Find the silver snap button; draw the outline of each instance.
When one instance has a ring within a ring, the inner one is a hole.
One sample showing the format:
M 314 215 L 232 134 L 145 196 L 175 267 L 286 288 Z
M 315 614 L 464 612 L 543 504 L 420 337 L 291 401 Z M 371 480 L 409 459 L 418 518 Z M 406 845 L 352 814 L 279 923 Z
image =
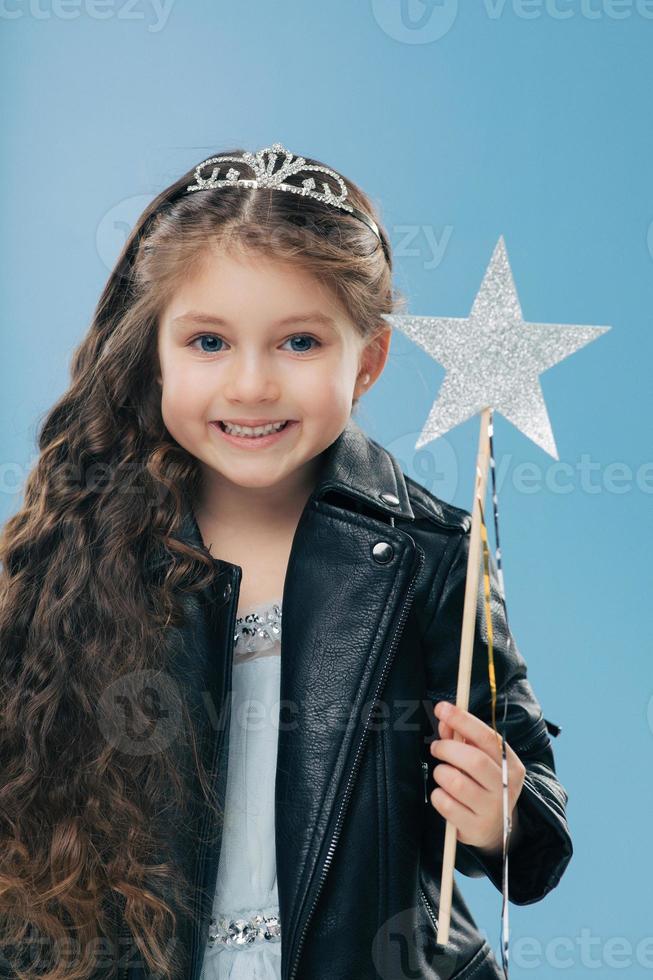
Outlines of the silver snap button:
M 228 600 L 231 595 L 232 589 L 231 583 L 227 583 L 223 591 L 223 598 L 224 600 Z
M 384 564 L 389 562 L 392 558 L 394 554 L 394 550 L 391 544 L 384 541 L 380 541 L 373 546 L 372 553 L 375 560 L 380 563 Z
M 381 492 L 379 495 L 381 500 L 390 505 L 395 506 L 399 505 L 399 499 L 396 495 L 389 492 Z

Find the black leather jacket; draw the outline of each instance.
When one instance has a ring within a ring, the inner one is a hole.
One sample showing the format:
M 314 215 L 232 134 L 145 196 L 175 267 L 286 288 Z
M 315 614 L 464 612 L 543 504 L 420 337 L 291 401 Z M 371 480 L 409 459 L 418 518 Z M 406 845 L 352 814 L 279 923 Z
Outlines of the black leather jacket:
M 470 523 L 470 513 L 443 502 L 401 472 L 396 459 L 351 421 L 325 453 L 321 475 L 297 525 L 284 585 L 279 738 L 275 793 L 276 852 L 282 943 L 282 980 L 411 980 L 415 978 L 496 978 L 504 975 L 454 882 L 450 943 L 443 951 L 435 943 L 445 822 L 428 799 L 435 786 L 429 744 L 437 731 L 431 705 L 439 699 L 455 700 Z M 538 901 L 557 885 L 573 853 L 565 812 L 567 793 L 556 777 L 550 736 L 557 728 L 545 719 L 528 680 L 526 664 L 508 633 L 492 561 L 492 600 L 498 719 L 502 718 L 504 689 L 509 695 L 506 738 L 528 770 L 518 805 L 523 838 L 509 860 L 510 901 L 520 906 Z M 206 768 L 215 771 L 220 803 L 224 803 L 232 648 L 242 568 L 214 558 L 215 579 L 178 634 L 170 671 L 199 722 Z M 197 929 L 181 917 L 177 936 L 185 980 L 200 978 L 220 851 L 220 831 L 203 821 L 202 827 L 215 841 L 199 846 L 166 816 L 176 855 L 194 885 L 202 915 Z M 487 645 L 480 583 L 469 709 L 491 725 Z M 457 842 L 455 867 L 467 876 L 487 875 L 501 892 L 501 861 L 486 862 L 473 847 Z M 118 973 L 120 980 L 147 977 L 132 946 Z M 184 530 L 185 539 L 204 548 L 195 518 L 189 511 Z

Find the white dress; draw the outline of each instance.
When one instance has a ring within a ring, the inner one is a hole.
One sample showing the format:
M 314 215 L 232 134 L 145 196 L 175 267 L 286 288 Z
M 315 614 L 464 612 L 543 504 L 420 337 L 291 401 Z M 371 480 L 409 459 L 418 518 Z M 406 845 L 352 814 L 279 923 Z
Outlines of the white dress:
M 280 686 L 281 600 L 255 605 L 236 620 L 233 653 L 232 701 L 224 823 L 213 911 L 200 980 L 279 980 L 281 973 L 281 945 L 275 847 L 275 815 L 274 798 L 278 733 Z

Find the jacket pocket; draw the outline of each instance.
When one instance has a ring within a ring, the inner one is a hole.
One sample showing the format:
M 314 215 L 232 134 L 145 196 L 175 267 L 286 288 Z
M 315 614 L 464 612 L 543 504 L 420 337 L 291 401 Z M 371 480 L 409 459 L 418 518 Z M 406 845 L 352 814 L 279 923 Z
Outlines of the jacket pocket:
M 420 872 L 419 895 L 427 915 L 437 935 L 438 924 L 438 920 L 436 916 L 435 911 L 429 899 L 424 890 L 422 883 L 421 872 Z
M 429 769 L 428 764 L 426 760 L 422 759 L 420 763 L 420 768 L 423 786 L 423 795 L 424 803 L 429 803 L 428 790 L 428 777 Z
M 388 802 L 385 734 L 382 728 L 376 732 L 376 750 L 375 754 L 376 764 L 377 800 L 378 880 L 378 922 L 381 923 L 387 920 L 388 912 L 388 905 L 387 856 L 390 846 L 388 828 Z
M 451 976 L 450 980 L 468 980 L 473 977 L 477 980 L 489 980 L 489 978 L 499 978 L 504 976 L 503 970 L 500 969 L 492 950 L 488 943 L 484 940 L 482 945 L 461 970 L 455 973 Z
M 418 776 L 420 783 L 420 791 L 422 802 L 431 806 L 430 795 L 435 787 L 435 781 L 433 775 L 433 770 L 438 760 L 432 755 L 430 750 L 432 742 L 423 740 L 420 751 L 419 772 Z
M 427 889 L 420 868 L 419 883 L 419 898 L 423 913 L 422 922 L 428 923 L 425 927 L 429 940 L 422 952 L 430 972 L 424 974 L 425 978 L 446 976 L 450 980 L 467 980 L 472 977 L 476 980 L 496 980 L 504 975 L 499 969 L 491 949 L 487 941 L 481 938 L 481 942 L 461 965 L 460 960 L 465 950 L 456 952 L 437 946 L 438 919 L 436 913 L 436 907 Z

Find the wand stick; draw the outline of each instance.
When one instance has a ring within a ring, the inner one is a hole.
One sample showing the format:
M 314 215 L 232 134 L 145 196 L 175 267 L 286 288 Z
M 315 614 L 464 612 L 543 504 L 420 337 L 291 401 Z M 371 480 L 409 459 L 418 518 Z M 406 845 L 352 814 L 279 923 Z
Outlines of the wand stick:
M 491 408 L 486 406 L 481 412 L 480 428 L 472 518 L 466 577 L 459 666 L 457 679 L 456 706 L 468 710 L 478 598 L 478 587 L 480 572 L 481 534 L 481 514 L 480 505 L 485 498 L 489 464 L 489 424 Z M 452 901 L 452 896 L 457 838 L 457 828 L 451 821 L 446 820 L 438 921 L 437 944 L 444 945 L 448 944 Z M 454 740 L 465 741 L 458 732 L 453 732 Z

